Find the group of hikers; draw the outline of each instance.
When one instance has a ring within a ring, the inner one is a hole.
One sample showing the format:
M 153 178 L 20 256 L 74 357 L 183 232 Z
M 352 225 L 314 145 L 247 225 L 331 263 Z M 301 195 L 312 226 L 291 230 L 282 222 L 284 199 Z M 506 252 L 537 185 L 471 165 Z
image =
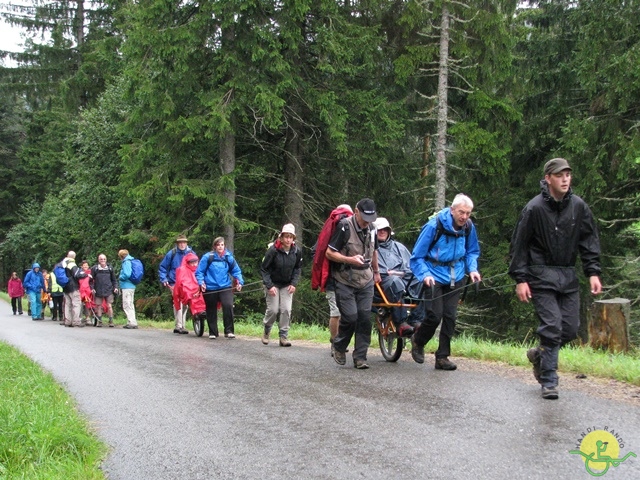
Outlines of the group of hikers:
M 233 255 L 226 247 L 224 237 L 214 238 L 211 251 L 204 254 L 200 259 L 189 245 L 187 236 L 181 235 L 176 238 L 176 246 L 167 253 L 161 262 L 158 270 L 159 282 L 172 291 L 175 327 L 173 332 L 177 334 L 188 334 L 185 324 L 187 310 L 190 310 L 192 317 L 207 321 L 210 339 L 219 338 L 218 321 L 218 306 L 222 308 L 224 338 L 235 339 L 234 324 L 233 299 L 234 291 L 240 292 L 245 282 L 241 269 Z M 260 270 L 264 287 L 267 308 L 264 318 L 264 334 L 261 342 L 268 345 L 273 324 L 278 320 L 279 345 L 283 347 L 291 346 L 288 336 L 292 306 L 292 299 L 301 276 L 302 262 L 302 251 L 295 243 L 296 235 L 294 225 L 289 223 L 283 226 L 276 240 L 269 247 L 262 262 Z
M 122 293 L 123 309 L 128 319 L 124 329 L 138 329 L 133 301 L 136 282 L 132 281 L 132 269 L 131 264 L 134 259 L 129 254 L 127 249 L 119 250 L 119 257 L 123 265 L 117 279 L 113 267 L 107 263 L 106 254 L 98 254 L 96 265 L 89 267 L 89 261 L 83 260 L 79 267 L 76 263 L 76 253 L 71 251 L 49 271 L 42 269 L 39 263 L 34 262 L 22 281 L 14 271 L 7 285 L 8 292 L 11 299 L 13 314 L 23 315 L 22 296 L 28 296 L 28 313 L 34 321 L 44 320 L 44 309 L 49 306 L 53 320 L 67 327 L 103 326 L 103 314 L 107 315 L 109 327 L 115 327 L 113 319 L 113 304 L 116 294 Z
M 389 220 L 378 216 L 374 200 L 364 197 L 355 206 L 341 205 L 334 209 L 318 237 L 312 262 L 312 288 L 325 292 L 329 304 L 331 353 L 336 363 L 345 366 L 347 349 L 354 336 L 353 365 L 360 370 L 369 368 L 367 353 L 371 339 L 372 304 L 381 302 L 376 283 L 391 304 L 410 298 L 418 304 L 410 313 L 403 307 L 392 308 L 392 318 L 399 335 L 410 339 L 412 360 L 421 364 L 425 361 L 424 347 L 441 327 L 434 365 L 437 370 L 452 371 L 458 367 L 449 359 L 460 297 L 467 281 L 482 282 L 478 267 L 480 247 L 476 228 L 470 218 L 474 205 L 468 196 L 458 193 L 450 206 L 442 209 L 424 225 L 411 252 L 396 240 Z M 572 169 L 566 159 L 555 158 L 545 163 L 540 193 L 523 208 L 511 240 L 509 274 L 516 282 L 516 294 L 520 301 L 533 303 L 539 322 L 539 345 L 528 350 L 527 354 L 544 399 L 558 399 L 558 349 L 577 337 L 579 322 L 579 284 L 575 266 L 578 254 L 593 295 L 601 293 L 598 232 L 589 206 L 571 190 Z M 189 245 L 187 237 L 181 234 L 161 261 L 158 271 L 160 284 L 171 290 L 176 334 L 188 334 L 185 324 L 187 310 L 196 318 L 207 321 L 210 340 L 218 337 L 218 307 L 222 309 L 224 337 L 234 338 L 233 294 L 245 284 L 241 269 L 222 236 L 214 239 L 211 251 L 199 258 Z M 117 253 L 123 264 L 117 280 L 103 253 L 91 269 L 85 262 L 78 268 L 73 250 L 55 267 L 53 273 L 41 272 L 37 262 L 24 278 L 24 289 L 29 297 L 33 320 L 41 319 L 41 308 L 45 293 L 51 296 L 53 318 L 70 327 L 90 324 L 90 314 L 81 317 L 81 307 L 89 302 L 81 290 L 85 282 L 95 307 L 94 324 L 101 327 L 103 312 L 108 315 L 109 326 L 113 326 L 113 299 L 121 291 L 128 329 L 137 329 L 133 299 L 137 281 L 136 262 L 126 249 Z M 266 303 L 261 343 L 268 345 L 273 327 L 277 320 L 280 347 L 292 346 L 288 336 L 294 294 L 301 276 L 302 251 L 296 244 L 295 225 L 288 223 L 283 226 L 275 242 L 269 246 L 260 268 Z M 9 283 L 13 312 L 22 313 L 21 302 L 13 302 L 24 293 L 17 287 L 18 279 L 15 271 Z M 58 267 L 68 280 L 61 287 Z
M 411 253 L 402 245 L 392 239 L 393 232 L 387 218 L 378 217 L 374 201 L 367 198 L 360 200 L 352 214 L 347 205 L 340 206 L 342 213 L 333 217 L 336 225 L 330 237 L 315 253 L 311 286 L 326 290 L 329 303 L 336 302 L 330 316 L 340 315 L 332 332 L 332 356 L 339 365 L 346 365 L 347 347 L 354 336 L 353 364 L 356 369 L 368 369 L 367 353 L 371 337 L 371 313 L 376 284 L 381 285 L 385 296 L 394 303 L 406 296 L 418 296 L 418 305 L 409 316 L 404 308 L 394 308 L 392 315 L 398 334 L 410 337 L 412 359 L 421 365 L 425 360 L 424 347 L 441 327 L 434 365 L 437 370 L 452 371 L 458 367 L 449 359 L 457 314 L 457 306 L 466 281 L 479 282 L 483 279 L 478 271 L 479 245 L 476 229 L 470 218 L 474 205 L 468 196 L 459 193 L 449 207 L 442 209 L 423 226 Z M 511 239 L 509 274 L 515 281 L 517 298 L 523 302 L 532 302 L 539 321 L 538 331 L 539 345 L 529 349 L 526 354 L 533 367 L 534 376 L 541 386 L 541 394 L 544 399 L 558 399 L 558 360 L 560 348 L 576 338 L 580 320 L 579 282 L 575 266 L 578 254 L 593 295 L 601 294 L 600 245 L 595 221 L 587 204 L 571 191 L 572 169 L 565 158 L 554 158 L 544 164 L 539 194 L 527 203 L 520 215 Z

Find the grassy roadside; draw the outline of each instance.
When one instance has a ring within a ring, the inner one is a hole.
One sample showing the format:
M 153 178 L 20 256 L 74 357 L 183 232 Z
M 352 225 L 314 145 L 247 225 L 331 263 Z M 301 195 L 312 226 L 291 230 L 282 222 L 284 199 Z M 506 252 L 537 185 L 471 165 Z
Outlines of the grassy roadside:
M 55 381 L 52 376 L 15 349 L 0 341 L 0 479 L 55 479 L 100 480 L 105 478 L 99 466 L 107 449 L 91 431 L 86 421 L 79 415 L 71 398 Z

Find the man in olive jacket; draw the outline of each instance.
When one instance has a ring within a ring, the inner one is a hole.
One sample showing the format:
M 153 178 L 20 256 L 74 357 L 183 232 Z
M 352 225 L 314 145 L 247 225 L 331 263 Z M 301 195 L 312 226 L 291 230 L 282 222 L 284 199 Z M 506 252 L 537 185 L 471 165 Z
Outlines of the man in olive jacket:
M 602 292 L 599 257 L 600 248 L 597 230 L 591 211 L 585 202 L 570 189 L 572 169 L 566 159 L 556 158 L 547 162 L 544 167 L 544 178 L 540 183 L 542 192 L 526 205 L 520 216 L 511 241 L 511 261 L 508 274 L 517 282 L 516 295 L 521 302 L 532 301 L 539 319 L 538 334 L 540 338 L 540 345 L 527 351 L 527 356 L 533 365 L 534 375 L 542 387 L 542 397 L 546 399 L 558 399 L 558 379 L 557 372 L 559 348 L 576 338 L 580 320 L 579 283 L 575 267 L 576 259 L 580 255 L 584 274 L 589 278 L 591 294 L 596 295 Z

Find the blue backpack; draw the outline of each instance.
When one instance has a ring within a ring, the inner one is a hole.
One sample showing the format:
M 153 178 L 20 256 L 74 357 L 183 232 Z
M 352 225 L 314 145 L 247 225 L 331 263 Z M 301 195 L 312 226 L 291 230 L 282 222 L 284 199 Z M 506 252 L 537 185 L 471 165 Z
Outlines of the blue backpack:
M 54 274 L 56 281 L 60 287 L 64 287 L 68 284 L 69 280 L 68 276 L 67 275 L 66 270 L 61 264 L 57 264 L 54 268 L 53 274 Z
M 129 280 L 135 285 L 139 284 L 142 279 L 144 275 L 144 267 L 142 263 L 139 259 L 131 259 L 131 274 Z

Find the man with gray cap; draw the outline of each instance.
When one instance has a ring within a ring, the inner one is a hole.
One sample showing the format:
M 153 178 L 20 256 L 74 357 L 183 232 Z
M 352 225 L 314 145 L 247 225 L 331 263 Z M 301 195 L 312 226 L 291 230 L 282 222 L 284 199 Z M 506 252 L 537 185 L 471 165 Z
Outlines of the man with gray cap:
M 575 268 L 576 258 L 580 255 L 583 271 L 589 279 L 591 294 L 596 295 L 601 293 L 602 288 L 599 276 L 601 272 L 599 259 L 600 249 L 597 229 L 591 212 L 586 203 L 571 191 L 572 169 L 565 158 L 554 158 L 546 163 L 543 170 L 544 178 L 540 183 L 541 192 L 526 205 L 520 216 L 511 240 L 509 274 L 516 282 L 516 295 L 521 302 L 533 302 L 539 321 L 537 332 L 541 345 L 527 350 L 527 357 L 532 364 L 535 378 L 542 385 L 542 397 L 546 399 L 558 399 L 558 350 L 577 337 L 580 318 L 579 284 Z
M 334 360 L 340 365 L 346 365 L 346 351 L 351 339 L 355 334 L 355 347 L 353 353 L 354 368 L 367 370 L 367 352 L 371 338 L 371 309 L 373 297 L 374 282 L 381 282 L 379 270 L 377 251 L 378 246 L 375 226 L 371 224 L 377 219 L 376 207 L 373 199 L 365 198 L 357 203 L 353 216 L 340 220 L 329 242 L 325 255 L 331 261 L 331 273 L 335 283 L 336 302 L 340 313 L 338 333 L 334 340 Z

